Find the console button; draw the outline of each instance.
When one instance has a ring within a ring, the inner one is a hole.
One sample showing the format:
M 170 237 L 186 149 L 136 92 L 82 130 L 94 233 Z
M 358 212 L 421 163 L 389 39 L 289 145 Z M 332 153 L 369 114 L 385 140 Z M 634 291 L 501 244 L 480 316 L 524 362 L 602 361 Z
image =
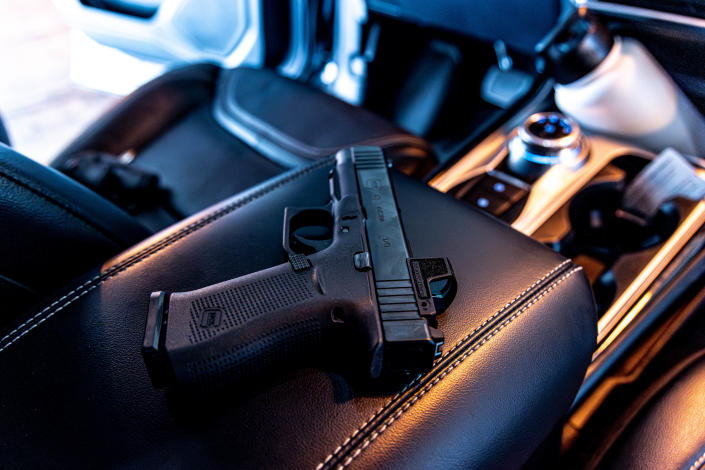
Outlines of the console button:
M 475 187 L 467 194 L 462 199 L 476 207 L 494 215 L 499 216 L 510 208 L 512 204 L 512 202 L 506 199 L 496 192 L 491 191 L 487 191 L 480 187 Z
M 497 217 L 501 216 L 507 213 L 511 213 L 510 209 L 521 204 L 526 197 L 530 189 L 530 185 L 518 179 L 499 171 L 494 170 L 476 179 L 466 182 L 453 188 L 450 193 L 462 200 Z
M 480 181 L 476 187 L 496 195 L 508 201 L 513 204 L 522 199 L 528 192 L 528 185 L 520 181 L 516 181 L 512 178 L 499 172 L 493 172 L 488 174 Z

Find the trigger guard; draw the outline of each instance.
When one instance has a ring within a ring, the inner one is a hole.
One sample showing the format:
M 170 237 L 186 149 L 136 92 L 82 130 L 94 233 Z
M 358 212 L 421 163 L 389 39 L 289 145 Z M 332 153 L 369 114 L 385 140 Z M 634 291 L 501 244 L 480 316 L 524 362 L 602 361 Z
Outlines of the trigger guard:
M 283 233 L 282 247 L 285 253 L 290 257 L 299 254 L 303 254 L 294 249 L 291 245 L 292 237 L 301 244 L 313 249 L 315 252 L 320 250 L 322 246 L 321 240 L 311 240 L 304 237 L 294 235 L 297 227 L 292 227 L 292 222 L 297 217 L 308 212 L 321 214 L 325 213 L 328 218 L 332 229 L 335 222 L 332 213 L 332 203 L 328 203 L 327 205 L 314 207 L 286 207 L 284 210 Z

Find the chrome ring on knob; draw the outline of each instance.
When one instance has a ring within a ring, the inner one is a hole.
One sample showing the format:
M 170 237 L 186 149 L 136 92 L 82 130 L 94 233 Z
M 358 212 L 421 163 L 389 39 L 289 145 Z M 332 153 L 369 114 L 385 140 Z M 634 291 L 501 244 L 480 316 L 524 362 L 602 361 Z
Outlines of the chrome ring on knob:
M 572 167 L 577 167 L 581 165 L 587 156 L 584 140 L 579 125 L 572 119 L 560 113 L 554 112 L 544 112 L 531 115 L 525 122 L 512 133 L 509 143 L 509 168 L 520 175 L 537 176 L 544 172 L 552 165 L 563 164 Z

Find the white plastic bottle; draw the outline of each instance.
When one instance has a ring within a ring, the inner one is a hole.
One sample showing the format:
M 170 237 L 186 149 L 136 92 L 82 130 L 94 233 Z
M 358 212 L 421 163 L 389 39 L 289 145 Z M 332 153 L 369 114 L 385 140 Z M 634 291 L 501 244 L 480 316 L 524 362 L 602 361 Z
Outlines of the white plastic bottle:
M 616 37 L 609 53 L 600 64 L 587 74 L 572 82 L 555 86 L 555 101 L 560 110 L 577 121 L 583 128 L 614 136 L 658 153 L 669 146 L 685 154 L 705 157 L 705 119 L 660 65 L 641 43 L 633 39 Z

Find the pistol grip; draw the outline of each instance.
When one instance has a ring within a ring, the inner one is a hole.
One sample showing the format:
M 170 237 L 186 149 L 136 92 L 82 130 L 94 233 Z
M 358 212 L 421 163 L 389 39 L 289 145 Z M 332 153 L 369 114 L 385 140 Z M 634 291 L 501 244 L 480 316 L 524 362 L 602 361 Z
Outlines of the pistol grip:
M 330 301 L 317 290 L 312 277 L 312 270 L 297 272 L 288 263 L 190 292 L 174 293 L 167 297 L 159 292 L 152 295 L 143 351 L 144 358 L 155 386 L 165 385 L 168 377 L 182 384 L 204 384 L 233 382 L 280 364 L 300 360 L 321 348 L 325 338 L 335 326 L 330 313 Z

